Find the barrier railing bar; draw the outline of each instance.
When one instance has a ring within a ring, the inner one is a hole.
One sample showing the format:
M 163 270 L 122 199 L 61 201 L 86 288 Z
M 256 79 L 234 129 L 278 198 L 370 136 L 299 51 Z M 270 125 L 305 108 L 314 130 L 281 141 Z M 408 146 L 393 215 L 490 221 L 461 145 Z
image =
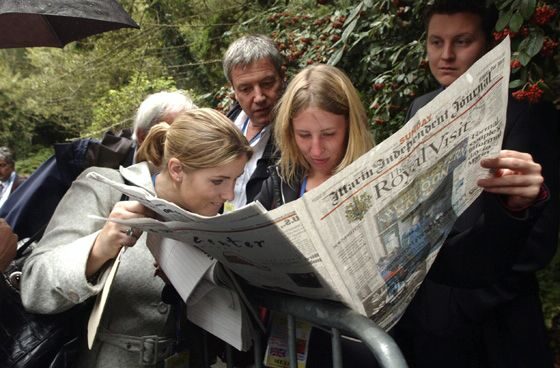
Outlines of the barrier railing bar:
M 332 336 L 331 338 L 332 344 L 332 352 L 333 364 L 333 368 L 342 368 L 343 366 L 343 361 L 341 348 L 341 344 L 340 331 L 336 328 L 331 328 L 331 332 Z
M 394 340 L 384 331 L 371 320 L 338 303 L 315 300 L 270 292 L 260 289 L 251 288 L 249 294 L 255 305 L 259 305 L 288 314 L 315 324 L 336 328 L 358 337 L 372 352 L 382 368 L 408 368 L 406 362 Z

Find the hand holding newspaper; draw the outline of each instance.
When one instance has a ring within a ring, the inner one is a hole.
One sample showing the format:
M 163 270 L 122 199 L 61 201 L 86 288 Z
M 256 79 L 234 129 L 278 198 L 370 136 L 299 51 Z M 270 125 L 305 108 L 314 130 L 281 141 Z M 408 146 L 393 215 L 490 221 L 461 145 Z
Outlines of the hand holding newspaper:
M 162 257 L 163 248 L 150 247 L 161 266 L 187 302 L 206 271 L 210 275 L 215 259 L 256 287 L 314 298 L 340 301 L 356 311 L 375 320 L 383 328 L 388 329 L 397 322 L 423 280 L 456 219 L 481 193 L 476 180 L 489 174 L 479 164 L 481 158 L 499 153 L 505 127 L 508 92 L 510 47 L 508 38 L 477 62 L 460 78 L 419 111 L 403 128 L 336 175 L 298 200 L 268 212 L 258 203 L 252 203 L 241 209 L 221 216 L 206 218 L 189 213 L 168 202 L 151 196 L 142 190 L 95 177 L 115 187 L 158 213 L 159 219 L 137 219 L 118 222 L 175 240 L 166 257 Z M 189 260 L 182 248 L 198 249 L 203 252 L 201 264 L 189 266 L 197 276 L 175 277 Z M 209 318 L 220 319 L 219 315 L 208 309 L 201 312 Z M 206 299 L 203 294 L 194 305 Z

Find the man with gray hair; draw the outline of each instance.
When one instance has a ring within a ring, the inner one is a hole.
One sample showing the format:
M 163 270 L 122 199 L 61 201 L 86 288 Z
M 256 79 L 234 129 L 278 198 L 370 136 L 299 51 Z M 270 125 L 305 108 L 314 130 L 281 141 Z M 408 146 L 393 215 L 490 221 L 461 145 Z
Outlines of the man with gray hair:
M 19 185 L 25 181 L 25 178 L 18 175 L 15 170 L 15 160 L 13 152 L 7 147 L 3 146 L 4 147 L 0 147 L 0 209 L 9 196 Z
M 143 141 L 152 126 L 163 121 L 170 123 L 182 112 L 197 107 L 186 93 L 179 91 L 169 92 L 165 91 L 152 94 L 145 98 L 137 110 L 134 122 L 134 136 L 132 142 L 130 129 L 126 129 L 118 135 L 106 133 L 101 141 L 82 139 L 58 147 L 56 154 L 52 156 L 39 167 L 22 186 L 17 193 L 9 198 L 4 207 L 0 209 L 0 217 L 5 218 L 17 235 L 21 238 L 30 237 L 41 233 L 48 222 L 60 200 L 75 178 L 87 167 L 94 166 L 117 168 L 122 165 L 126 167 L 134 163 L 134 156 L 137 148 Z
M 243 133 L 253 148 L 255 153 L 251 159 L 246 165 L 244 173 L 237 179 L 235 187 L 235 199 L 231 202 L 226 202 L 225 211 L 236 209 L 253 200 L 260 190 L 262 183 L 268 176 L 267 168 L 275 161 L 275 149 L 272 137 L 272 112 L 283 91 L 284 83 L 284 74 L 282 70 L 283 58 L 271 39 L 263 35 L 248 35 L 238 39 L 229 46 L 224 56 L 223 63 L 224 73 L 234 92 L 236 103 L 227 115 Z
M 162 91 L 150 95 L 142 102 L 137 111 L 135 116 L 133 128 L 133 140 L 136 141 L 138 146 L 143 142 L 151 127 L 160 122 L 172 123 L 173 121 L 180 113 L 197 107 L 188 95 L 182 91 Z

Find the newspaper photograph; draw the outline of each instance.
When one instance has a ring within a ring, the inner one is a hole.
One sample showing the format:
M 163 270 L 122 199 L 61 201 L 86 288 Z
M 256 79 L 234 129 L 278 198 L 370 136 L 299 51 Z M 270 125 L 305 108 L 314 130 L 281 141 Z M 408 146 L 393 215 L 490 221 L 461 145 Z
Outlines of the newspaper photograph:
M 397 132 L 340 172 L 299 199 L 267 212 L 259 203 L 251 203 L 241 209 L 219 216 L 207 218 L 191 214 L 164 200 L 156 199 L 143 189 L 112 182 L 98 175 L 93 177 L 114 186 L 158 213 L 159 219 L 147 218 L 115 221 L 175 240 L 187 247 L 195 247 L 255 286 L 279 292 L 314 298 L 340 301 L 359 313 L 372 319 L 384 329 L 389 329 L 397 322 L 423 280 L 456 219 L 482 193 L 476 182 L 490 173 L 479 165 L 482 158 L 498 154 L 501 147 L 506 120 L 510 59 L 510 44 L 507 38 L 477 62 L 464 74 L 419 111 Z M 174 269 L 159 263 L 167 274 Z

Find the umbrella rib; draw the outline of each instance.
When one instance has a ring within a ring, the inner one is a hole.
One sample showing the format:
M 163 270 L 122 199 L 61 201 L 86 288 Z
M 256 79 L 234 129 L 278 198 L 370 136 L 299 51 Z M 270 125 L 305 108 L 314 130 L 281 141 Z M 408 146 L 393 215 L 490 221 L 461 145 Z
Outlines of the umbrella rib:
M 65 45 L 64 41 L 60 38 L 55 29 L 50 22 L 50 21 L 47 20 L 46 16 L 42 16 L 41 19 L 46 25 L 53 36 L 54 39 L 56 39 L 60 46 L 61 47 L 63 47 Z

